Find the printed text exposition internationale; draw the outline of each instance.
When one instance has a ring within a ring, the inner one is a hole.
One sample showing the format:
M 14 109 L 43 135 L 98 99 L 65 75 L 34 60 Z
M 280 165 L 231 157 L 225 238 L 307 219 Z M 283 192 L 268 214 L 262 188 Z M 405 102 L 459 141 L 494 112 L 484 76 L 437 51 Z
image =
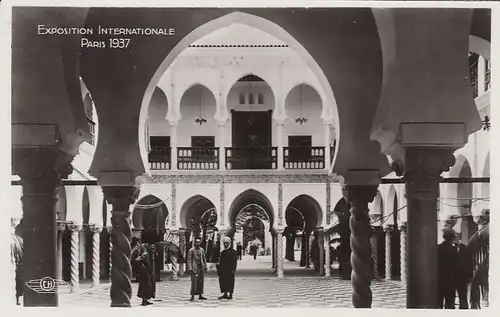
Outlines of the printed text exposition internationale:
M 139 28 L 109 27 L 97 26 L 96 33 L 94 28 L 82 27 L 51 27 L 43 25 L 38 25 L 38 34 L 41 35 L 104 35 L 112 36 L 129 35 L 158 35 L 171 36 L 175 35 L 175 29 L 171 28 Z

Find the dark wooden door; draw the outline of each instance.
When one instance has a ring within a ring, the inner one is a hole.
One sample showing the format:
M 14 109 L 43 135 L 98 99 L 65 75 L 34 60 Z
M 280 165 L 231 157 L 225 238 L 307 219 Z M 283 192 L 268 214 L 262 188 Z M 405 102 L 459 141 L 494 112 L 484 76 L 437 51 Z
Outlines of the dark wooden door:
M 232 110 L 232 145 L 234 149 L 232 150 L 233 164 L 233 169 L 267 169 L 272 168 L 271 152 L 272 134 L 272 111 L 236 111 Z

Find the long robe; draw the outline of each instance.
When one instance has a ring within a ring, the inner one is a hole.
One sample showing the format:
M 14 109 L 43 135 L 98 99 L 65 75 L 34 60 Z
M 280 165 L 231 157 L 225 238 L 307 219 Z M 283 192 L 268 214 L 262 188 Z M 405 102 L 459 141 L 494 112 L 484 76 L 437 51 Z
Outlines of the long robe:
M 190 295 L 199 295 L 203 294 L 204 290 L 204 274 L 207 270 L 207 264 L 204 250 L 200 246 L 200 248 L 193 247 L 188 251 L 187 262 L 187 270 L 191 275 L 191 288 Z
M 154 269 L 154 268 L 150 254 L 145 246 L 140 246 L 135 248 L 132 254 L 132 261 L 136 262 L 137 271 L 139 282 L 137 297 L 144 299 L 149 299 L 155 297 Z
M 219 276 L 219 282 L 221 293 L 233 293 L 234 291 L 235 277 L 235 273 L 237 265 L 238 254 L 233 248 L 229 248 L 222 251 L 221 254 L 219 263 L 217 267 L 217 271 Z

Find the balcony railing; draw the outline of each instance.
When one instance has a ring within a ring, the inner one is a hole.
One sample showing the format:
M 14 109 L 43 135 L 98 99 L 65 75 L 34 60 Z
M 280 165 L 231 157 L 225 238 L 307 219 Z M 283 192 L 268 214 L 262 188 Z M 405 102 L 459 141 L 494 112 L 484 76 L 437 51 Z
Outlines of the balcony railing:
M 177 147 L 178 163 L 178 170 L 219 170 L 219 147 Z
M 267 147 L 225 147 L 226 165 L 226 169 L 229 170 L 254 169 L 277 169 L 277 154 L 278 148 L 276 147 L 267 146 Z
M 148 156 L 149 166 L 151 170 L 171 170 L 171 148 L 166 146 L 153 146 Z
M 283 155 L 284 165 L 285 169 L 325 169 L 325 147 L 313 146 L 293 146 L 291 147 L 284 147 L 283 149 L 284 157 Z
M 491 88 L 491 84 L 490 80 L 491 76 L 491 69 L 487 69 L 485 75 L 485 91 L 487 91 Z
M 469 71 L 471 86 L 473 97 L 476 98 L 478 97 L 478 64 L 477 62 L 475 63 L 469 67 Z
M 93 120 L 87 117 L 87 123 L 89 130 L 90 135 L 91 133 L 91 141 L 90 139 L 89 144 L 93 145 L 94 147 L 95 143 L 95 122 L 91 121 Z

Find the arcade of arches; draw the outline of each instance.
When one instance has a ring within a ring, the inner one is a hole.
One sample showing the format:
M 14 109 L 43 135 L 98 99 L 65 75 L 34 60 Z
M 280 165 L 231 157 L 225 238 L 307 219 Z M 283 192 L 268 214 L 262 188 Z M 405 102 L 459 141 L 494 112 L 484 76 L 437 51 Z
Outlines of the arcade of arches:
M 202 11 L 167 9 L 112 9 L 16 8 L 13 12 L 13 77 L 32 79 L 12 83 L 13 174 L 18 176 L 22 186 L 11 186 L 19 198 L 17 218 L 23 218 L 27 280 L 46 276 L 61 277 L 78 289 L 80 279 L 91 278 L 94 286 L 111 275 L 123 277 L 111 280 L 111 306 L 130 307 L 131 290 L 130 237 L 139 236 L 153 244 L 168 238 L 184 256 L 194 236 L 201 236 L 211 263 L 216 263 L 222 234 L 247 247 L 256 243 L 262 256 L 269 256 L 269 270 L 279 278 L 288 276 L 284 266 L 323 277 L 338 274 L 352 281 L 353 307 L 370 307 L 372 277 L 399 280 L 406 285 L 408 308 L 437 308 L 437 245 L 441 227 L 452 226 L 466 243 L 484 225 L 489 204 L 489 184 L 440 184 L 441 176 L 454 178 L 489 177 L 489 129 L 482 122 L 489 120 L 490 10 L 406 9 L 217 9 Z M 66 25 L 91 27 L 102 24 L 160 27 L 168 20 L 177 35 L 160 40 L 149 37 L 134 38 L 131 50 L 99 50 L 79 47 L 79 36 L 44 38 L 31 34 L 38 24 Z M 25 288 L 24 306 L 58 306 L 57 294 L 39 294 Z M 173 277 L 186 274 L 181 256 L 178 265 L 165 266 L 166 252 L 158 251 L 156 270 L 172 270 Z M 57 203 L 44 203 L 57 191 Z M 386 178 L 398 179 L 397 185 L 383 183 Z M 74 182 L 61 187 L 62 178 Z

